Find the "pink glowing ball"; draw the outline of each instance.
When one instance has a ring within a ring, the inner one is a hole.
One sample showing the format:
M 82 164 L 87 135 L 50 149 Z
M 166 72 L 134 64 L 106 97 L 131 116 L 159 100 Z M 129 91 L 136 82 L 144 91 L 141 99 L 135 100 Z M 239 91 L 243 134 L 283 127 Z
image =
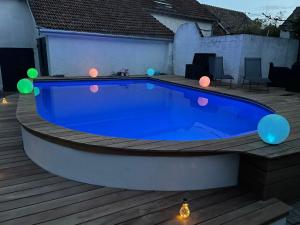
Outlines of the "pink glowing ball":
M 198 101 L 198 105 L 202 107 L 204 107 L 208 104 L 209 100 L 208 99 L 203 97 L 199 97 L 197 103 Z
M 201 87 L 205 88 L 209 86 L 211 81 L 210 82 L 210 78 L 206 76 L 204 76 L 200 78 L 199 83 L 200 87 Z
M 97 69 L 95 68 L 91 68 L 89 71 L 89 76 L 93 78 L 96 78 L 97 77 L 99 73 Z
M 90 91 L 90 92 L 95 93 L 97 93 L 99 90 L 99 86 L 97 85 L 92 85 L 89 87 Z

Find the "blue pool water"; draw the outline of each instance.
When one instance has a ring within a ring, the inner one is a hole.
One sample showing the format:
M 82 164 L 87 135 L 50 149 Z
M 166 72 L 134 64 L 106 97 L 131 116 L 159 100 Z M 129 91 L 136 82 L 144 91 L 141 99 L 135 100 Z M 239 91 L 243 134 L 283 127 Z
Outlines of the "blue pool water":
M 273 112 L 263 106 L 239 99 L 224 96 L 153 80 L 120 80 L 86 81 L 36 82 L 34 86 L 39 88 L 40 92 L 36 97 L 37 110 L 41 117 L 55 124 L 75 130 L 99 135 L 123 138 L 151 140 L 172 140 L 181 141 L 204 140 L 227 138 L 255 132 L 259 121 L 262 117 Z

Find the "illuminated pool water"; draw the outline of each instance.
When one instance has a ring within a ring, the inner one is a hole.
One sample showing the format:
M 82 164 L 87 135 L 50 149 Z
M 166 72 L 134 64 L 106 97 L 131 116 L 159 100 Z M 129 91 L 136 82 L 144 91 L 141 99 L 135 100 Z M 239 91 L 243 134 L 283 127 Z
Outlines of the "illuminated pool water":
M 41 117 L 55 124 L 71 129 L 94 134 L 122 138 L 153 140 L 172 140 L 181 141 L 208 140 L 226 138 L 248 134 L 256 131 L 259 120 L 266 115 L 274 112 L 260 105 L 244 100 L 171 84 L 166 82 L 146 79 L 133 79 L 131 80 L 70 81 L 35 82 L 35 87 L 39 88 L 40 92 L 36 97 L 37 110 Z

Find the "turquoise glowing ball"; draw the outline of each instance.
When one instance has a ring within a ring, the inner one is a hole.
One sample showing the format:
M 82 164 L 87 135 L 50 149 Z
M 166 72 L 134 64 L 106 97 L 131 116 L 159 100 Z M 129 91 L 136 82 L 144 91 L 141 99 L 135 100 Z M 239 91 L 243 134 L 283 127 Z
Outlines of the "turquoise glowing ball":
M 258 125 L 258 133 L 260 137 L 264 142 L 272 145 L 276 145 L 281 143 L 285 141 L 288 137 L 290 133 L 290 127 L 289 123 L 286 118 L 277 114 L 271 114 L 266 116 L 261 119 Z
M 17 88 L 20 93 L 23 94 L 28 94 L 32 93 L 33 89 L 34 89 L 32 81 L 28 79 L 24 78 L 24 79 L 19 80 L 17 84 Z
M 40 89 L 38 87 L 34 87 L 33 91 L 35 96 L 38 96 L 40 93 Z
M 147 75 L 150 76 L 154 76 L 156 72 L 153 68 L 149 68 L 147 71 Z

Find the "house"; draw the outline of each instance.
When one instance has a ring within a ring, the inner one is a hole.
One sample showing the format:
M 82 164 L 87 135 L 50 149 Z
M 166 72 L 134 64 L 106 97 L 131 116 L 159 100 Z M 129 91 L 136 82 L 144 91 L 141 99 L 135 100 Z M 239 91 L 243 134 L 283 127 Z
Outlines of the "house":
M 252 22 L 252 21 L 245 13 L 238 11 L 222 8 L 209 5 L 202 4 L 202 6 L 206 7 L 206 9 L 216 17 L 216 21 L 213 25 L 213 36 L 227 35 L 232 34 L 230 35 L 244 33 L 244 31 Z
M 87 1 L 75 0 L 58 1 L 54 0 L 41 1 L 37 0 L 3 0 L 0 4 L 0 23 L 2 34 L 0 38 L 0 52 L 2 79 L 6 91 L 15 90 L 17 80 L 26 76 L 26 69 L 33 66 L 39 68 L 42 76 L 64 74 L 69 76 L 87 75 L 90 68 L 95 67 L 100 71 L 100 75 L 109 75 L 124 69 L 129 69 L 130 74 L 144 74 L 148 67 L 152 67 L 163 73 L 173 73 L 173 47 L 174 35 L 182 24 L 191 22 L 196 24 L 199 32 L 202 37 L 217 35 L 233 34 L 238 32 L 240 25 L 237 21 L 250 20 L 245 14 L 230 10 L 204 5 L 195 0 L 124 0 L 120 1 L 114 0 L 91 0 Z M 15 58 L 9 59 L 8 54 Z
M 300 7 L 297 7 L 293 12 L 288 18 L 280 27 L 281 32 L 280 33 L 280 37 L 285 38 L 296 38 L 294 31 L 294 24 L 300 17 Z
M 172 73 L 172 43 L 174 34 L 180 25 L 189 22 L 195 22 L 204 36 L 210 36 L 215 18 L 209 11 L 195 0 L 142 0 L 138 1 L 128 0 L 119 1 L 115 0 L 93 0 L 89 1 L 71 0 L 58 1 L 54 0 L 43 1 L 35 0 L 28 0 L 39 35 L 41 46 L 45 46 L 40 62 L 42 74 L 86 75 L 90 67 L 97 67 L 101 75 L 109 75 L 124 68 L 129 69 L 130 74 L 144 74 L 148 67 L 152 67 L 164 73 Z

